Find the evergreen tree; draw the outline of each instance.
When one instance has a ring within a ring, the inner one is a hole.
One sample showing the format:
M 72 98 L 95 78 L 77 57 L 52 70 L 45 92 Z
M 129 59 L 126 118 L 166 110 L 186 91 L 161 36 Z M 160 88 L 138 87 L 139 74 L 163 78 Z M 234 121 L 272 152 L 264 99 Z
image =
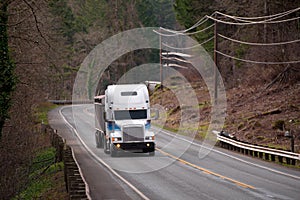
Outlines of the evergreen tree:
M 11 103 L 11 95 L 13 90 L 14 90 L 16 79 L 14 75 L 14 65 L 11 59 L 9 54 L 8 41 L 7 27 L 8 19 L 8 12 L 7 10 L 9 1 L 5 0 L 1 0 L 0 3 L 0 59 L 0 139 L 2 135 L 2 129 L 4 125 L 5 121 L 9 116 L 8 115 L 8 111 L 10 107 Z
M 175 13 L 173 7 L 173 0 L 138 0 L 136 6 L 140 20 L 141 20 L 144 26 L 151 27 L 161 27 L 174 29 L 176 25 L 176 20 Z

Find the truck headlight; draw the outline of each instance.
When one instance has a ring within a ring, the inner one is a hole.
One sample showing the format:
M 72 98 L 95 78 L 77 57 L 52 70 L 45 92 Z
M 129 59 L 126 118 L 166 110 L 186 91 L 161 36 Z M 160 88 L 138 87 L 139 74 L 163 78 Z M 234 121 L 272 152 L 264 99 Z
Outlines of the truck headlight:
M 120 141 L 123 139 L 121 137 L 112 137 L 112 140 L 113 142 Z
M 144 138 L 147 140 L 154 140 L 156 138 L 153 136 L 148 136 Z

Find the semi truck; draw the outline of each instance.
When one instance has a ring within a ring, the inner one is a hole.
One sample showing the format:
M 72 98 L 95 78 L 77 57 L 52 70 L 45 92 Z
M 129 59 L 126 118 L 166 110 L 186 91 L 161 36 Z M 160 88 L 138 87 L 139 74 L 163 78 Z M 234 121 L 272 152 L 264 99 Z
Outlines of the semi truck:
M 154 116 L 151 118 L 150 107 L 150 101 L 147 87 L 143 84 L 126 84 L 122 85 L 108 85 L 104 95 L 96 96 L 94 98 L 95 112 L 95 126 L 96 130 L 95 135 L 96 144 L 97 148 L 103 148 L 105 153 L 110 153 L 113 158 L 121 152 L 136 152 L 149 153 L 150 156 L 154 156 L 155 152 L 155 136 L 154 132 L 150 130 L 151 124 L 151 119 L 158 119 L 158 112 L 154 112 Z

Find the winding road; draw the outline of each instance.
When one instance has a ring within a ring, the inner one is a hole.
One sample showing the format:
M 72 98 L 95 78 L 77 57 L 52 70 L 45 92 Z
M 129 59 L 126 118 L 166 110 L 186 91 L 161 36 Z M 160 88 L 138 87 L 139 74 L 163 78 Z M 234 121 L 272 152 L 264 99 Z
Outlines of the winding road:
M 156 155 L 152 157 L 145 154 L 125 154 L 113 158 L 103 152 L 103 149 L 98 149 L 95 144 L 94 115 L 94 107 L 90 104 L 59 107 L 49 113 L 49 123 L 63 137 L 72 148 L 85 180 L 88 186 L 88 193 L 91 199 L 185 199 L 204 199 L 264 199 L 300 199 L 300 170 L 285 167 L 215 147 L 211 150 L 204 147 L 189 138 L 152 127 L 156 134 L 156 142 L 157 146 Z

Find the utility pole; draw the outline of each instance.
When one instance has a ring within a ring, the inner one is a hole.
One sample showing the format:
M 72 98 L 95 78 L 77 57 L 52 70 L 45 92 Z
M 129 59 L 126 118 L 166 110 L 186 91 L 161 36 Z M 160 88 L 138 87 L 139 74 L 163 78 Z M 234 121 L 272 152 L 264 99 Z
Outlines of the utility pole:
M 160 80 L 161 86 L 160 84 L 160 89 L 163 90 L 163 71 L 162 56 L 162 37 L 160 33 L 159 36 L 160 50 Z M 159 32 L 161 32 L 161 27 L 160 30 Z
M 217 61 L 218 61 L 217 57 L 218 43 L 218 38 L 217 25 L 218 23 L 215 19 L 214 25 L 214 61 L 215 65 L 214 70 L 214 105 L 216 105 L 218 104 L 217 100 L 218 96 L 218 65 Z M 217 18 L 217 13 L 215 13 L 215 18 L 216 20 Z

